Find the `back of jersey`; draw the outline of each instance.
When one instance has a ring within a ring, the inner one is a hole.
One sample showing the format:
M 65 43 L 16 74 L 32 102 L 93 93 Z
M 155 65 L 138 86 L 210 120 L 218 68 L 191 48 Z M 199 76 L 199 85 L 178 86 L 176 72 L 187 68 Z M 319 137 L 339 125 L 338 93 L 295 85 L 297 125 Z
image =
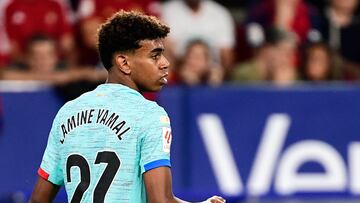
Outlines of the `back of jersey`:
M 164 110 L 155 104 L 144 99 L 141 94 L 125 86 L 117 84 L 103 84 L 94 90 L 64 105 L 55 118 L 49 138 L 48 143 L 39 172 L 42 177 L 57 185 L 65 185 L 68 196 L 69 202 L 146 202 L 146 195 L 141 174 L 158 166 L 170 166 L 169 156 L 171 137 L 170 123 Z

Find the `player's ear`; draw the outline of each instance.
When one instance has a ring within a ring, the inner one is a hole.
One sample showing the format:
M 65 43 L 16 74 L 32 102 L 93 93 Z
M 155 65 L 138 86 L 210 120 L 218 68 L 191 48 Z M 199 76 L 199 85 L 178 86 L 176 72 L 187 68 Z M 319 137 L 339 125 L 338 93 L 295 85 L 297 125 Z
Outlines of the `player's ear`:
M 131 73 L 131 69 L 129 65 L 129 60 L 127 59 L 129 59 L 127 55 L 123 54 L 116 54 L 115 57 L 115 63 L 117 67 L 118 67 L 120 71 L 127 75 L 129 75 Z

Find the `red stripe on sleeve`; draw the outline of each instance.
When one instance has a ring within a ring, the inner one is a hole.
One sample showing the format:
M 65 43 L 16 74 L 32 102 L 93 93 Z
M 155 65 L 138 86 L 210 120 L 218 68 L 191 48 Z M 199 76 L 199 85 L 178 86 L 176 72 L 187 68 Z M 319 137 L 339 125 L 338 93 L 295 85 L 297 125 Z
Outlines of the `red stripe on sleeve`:
M 46 180 L 48 180 L 49 174 L 46 172 L 41 168 L 39 168 L 38 171 L 38 175 Z

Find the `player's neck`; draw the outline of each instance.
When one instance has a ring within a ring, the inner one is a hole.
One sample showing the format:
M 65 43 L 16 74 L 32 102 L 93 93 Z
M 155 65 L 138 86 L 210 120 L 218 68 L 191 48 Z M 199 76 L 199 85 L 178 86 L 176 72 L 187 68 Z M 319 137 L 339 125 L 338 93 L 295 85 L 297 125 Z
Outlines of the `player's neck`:
M 128 75 L 126 75 L 110 70 L 108 76 L 108 77 L 105 83 L 109 83 L 110 84 L 112 83 L 117 84 L 121 84 L 135 90 L 136 91 L 140 92 L 138 88 L 134 82 L 132 81 Z

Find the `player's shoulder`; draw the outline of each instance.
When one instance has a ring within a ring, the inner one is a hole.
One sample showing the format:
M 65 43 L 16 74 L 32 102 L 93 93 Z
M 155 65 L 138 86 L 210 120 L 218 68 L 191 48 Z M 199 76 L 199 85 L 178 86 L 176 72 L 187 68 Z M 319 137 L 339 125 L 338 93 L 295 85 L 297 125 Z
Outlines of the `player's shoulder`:
M 142 125 L 146 129 L 148 129 L 149 126 L 164 126 L 168 127 L 170 124 L 170 119 L 165 109 L 155 102 L 147 100 L 143 107 L 145 109 L 142 118 L 142 122 L 138 124 Z
M 166 114 L 166 113 L 165 109 L 156 102 L 145 99 L 143 100 L 145 100 L 143 106 L 144 109 L 147 109 L 146 113 L 147 112 L 149 114 Z

